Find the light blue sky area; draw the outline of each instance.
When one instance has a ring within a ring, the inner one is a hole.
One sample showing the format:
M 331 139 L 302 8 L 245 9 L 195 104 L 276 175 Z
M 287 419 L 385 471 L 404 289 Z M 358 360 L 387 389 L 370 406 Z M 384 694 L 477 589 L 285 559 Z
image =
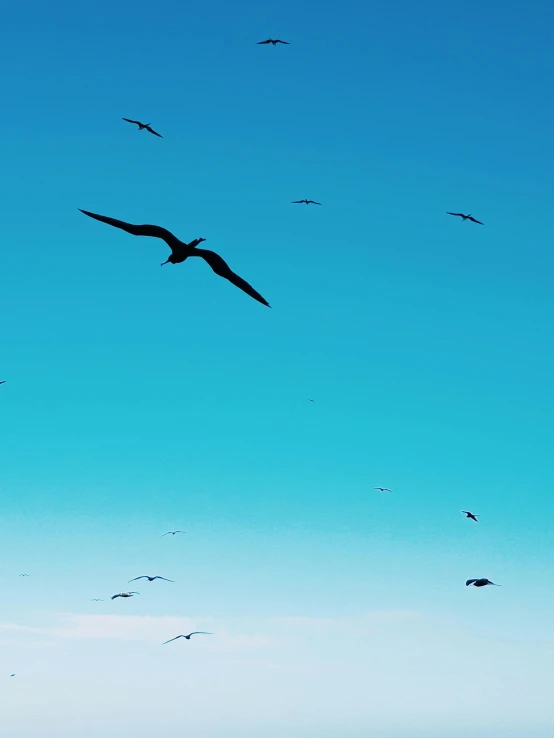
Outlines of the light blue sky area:
M 0 447 L 0 709 L 3 734 L 20 738 L 120 737 L 265 738 L 545 738 L 554 734 L 552 691 L 554 580 L 552 431 L 554 404 L 552 171 L 554 116 L 552 97 L 554 5 L 548 2 L 291 2 L 99 3 L 13 4 L 3 13 L 0 40 L 2 115 L 2 254 L 0 305 Z M 201 236 L 270 302 L 271 311 L 218 277 L 199 259 L 160 269 L 169 252 L 164 242 L 137 238 L 85 217 L 78 207 L 136 223 L 159 223 L 187 242 Z M 176 582 L 141 582 L 135 599 L 108 599 L 140 574 L 161 574 Z M 213 636 L 159 645 L 185 629 L 214 631 Z M 148 121 L 164 138 L 138 131 L 121 117 Z M 465 588 L 468 577 L 488 577 L 503 587 Z M 450 217 L 445 211 L 472 213 L 484 226 Z M 257 46 L 267 36 L 285 39 L 290 46 Z M 479 525 L 463 518 L 461 508 L 481 514 Z M 306 196 L 323 207 L 289 204 Z M 187 535 L 160 538 L 175 527 Z

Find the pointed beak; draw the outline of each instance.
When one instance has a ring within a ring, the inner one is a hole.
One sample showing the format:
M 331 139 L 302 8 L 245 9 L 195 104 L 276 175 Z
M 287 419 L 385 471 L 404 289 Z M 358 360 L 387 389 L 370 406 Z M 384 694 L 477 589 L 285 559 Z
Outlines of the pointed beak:
M 162 263 L 161 262 L 161 266 L 165 265 L 165 264 L 169 263 L 169 260 L 166 261 Z

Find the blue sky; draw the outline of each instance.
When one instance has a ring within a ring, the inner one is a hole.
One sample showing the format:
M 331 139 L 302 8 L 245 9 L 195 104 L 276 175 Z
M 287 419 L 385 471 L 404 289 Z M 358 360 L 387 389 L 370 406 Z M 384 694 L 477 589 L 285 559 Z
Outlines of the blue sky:
M 552 99 L 554 5 L 541 2 L 301 2 L 107 3 L 90 5 L 30 3 L 5 9 L 0 37 L 3 148 L 0 187 L 3 215 L 0 348 L 0 483 L 1 501 L 0 705 L 5 733 L 25 738 L 152 736 L 304 738 L 373 735 L 388 738 L 545 738 L 554 732 L 551 680 L 554 628 L 552 417 L 554 412 L 551 184 L 554 114 Z M 271 303 L 272 311 L 256 303 L 197 260 L 159 269 L 168 252 L 164 243 L 130 236 L 84 217 L 78 207 L 133 222 L 162 224 L 187 242 L 200 235 Z M 176 583 L 141 583 L 135 599 L 108 599 L 139 574 L 161 574 Z M 211 637 L 159 646 L 185 628 L 214 631 Z M 122 116 L 151 122 L 163 141 L 122 122 Z M 465 579 L 487 576 L 503 588 L 465 589 Z M 449 217 L 448 210 L 474 213 L 484 227 Z M 284 38 L 290 46 L 256 46 L 268 36 Z M 304 196 L 322 202 L 323 208 L 290 205 Z M 463 519 L 460 508 L 481 514 L 479 525 Z M 159 538 L 171 528 L 183 528 L 187 535 Z M 393 495 L 374 492 L 376 484 L 393 488 Z

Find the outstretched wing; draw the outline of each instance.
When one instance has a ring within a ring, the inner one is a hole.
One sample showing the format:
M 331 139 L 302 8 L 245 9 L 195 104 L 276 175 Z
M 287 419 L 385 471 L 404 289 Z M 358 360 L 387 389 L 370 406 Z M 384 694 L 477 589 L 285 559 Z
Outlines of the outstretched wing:
M 155 131 L 148 125 L 147 124 L 146 128 L 149 132 L 159 137 L 163 137 L 163 136 Z
M 313 204 L 322 205 L 321 203 L 311 200 L 308 201 L 308 202 Z
M 195 634 L 212 634 L 214 633 L 204 632 L 192 632 L 187 636 L 189 637 Z
M 272 41 L 271 39 L 267 39 L 269 40 L 258 42 L 257 43 L 258 45 L 262 44 L 267 44 L 272 43 Z
M 463 215 L 462 213 L 458 213 L 448 212 L 447 210 L 447 214 L 449 214 L 453 216 L 456 216 L 463 217 Z
M 305 200 L 302 200 L 298 201 L 292 201 L 291 204 L 302 204 L 306 202 Z
M 142 124 L 138 121 L 130 119 L 125 118 L 121 118 L 125 121 L 133 124 L 140 125 Z
M 470 579 L 466 581 L 466 586 L 468 586 L 478 581 L 477 579 Z
M 289 42 L 287 42 L 280 40 L 276 40 L 275 43 L 279 43 L 289 45 Z
M 475 223 L 480 224 L 485 224 L 481 222 L 470 216 L 469 219 L 470 220 Z
M 139 580 L 143 578 L 147 578 L 148 580 L 148 576 L 140 576 L 138 577 L 128 581 L 128 583 L 132 582 L 133 581 Z
M 146 236 L 163 239 L 171 249 L 173 251 L 182 244 L 171 232 L 159 226 L 147 224 L 136 225 L 119 220 L 80 209 L 79 210 L 83 213 L 92 218 L 123 230 L 135 236 Z
M 161 644 L 164 645 L 180 638 L 185 637 L 184 635 L 179 635 Z
M 154 579 L 158 579 L 170 582 L 174 582 L 174 580 L 170 580 L 166 578 L 160 576 L 156 576 L 152 578 Z
M 112 596 L 111 597 L 112 600 L 121 596 L 120 594 L 117 594 Z
M 1 382 L 0 380 L 0 384 L 2 384 L 6 382 L 8 380 L 2 380 Z
M 271 307 L 267 301 L 247 282 L 231 270 L 226 262 L 215 252 L 203 249 L 197 249 L 189 255 L 192 256 L 200 256 L 206 261 L 215 273 L 229 281 L 254 299 L 267 306 Z

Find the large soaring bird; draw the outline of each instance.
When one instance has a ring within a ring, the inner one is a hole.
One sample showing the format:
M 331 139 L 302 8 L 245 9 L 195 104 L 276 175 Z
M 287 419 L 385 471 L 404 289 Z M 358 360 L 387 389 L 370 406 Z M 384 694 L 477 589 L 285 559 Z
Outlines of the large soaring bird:
M 181 241 L 169 231 L 159 226 L 146 224 L 140 225 L 131 224 L 126 222 L 80 209 L 83 213 L 92 218 L 123 230 L 135 236 L 148 236 L 164 240 L 170 248 L 172 252 L 168 259 L 161 265 L 169 263 L 174 264 L 181 263 L 190 257 L 200 257 L 204 259 L 216 274 L 226 279 L 257 301 L 269 307 L 269 303 L 248 283 L 230 269 L 228 265 L 218 254 L 209 250 L 196 248 L 205 238 L 199 238 L 187 244 Z
M 275 44 L 282 44 L 289 45 L 289 42 L 284 41 L 277 39 L 274 40 L 270 38 L 269 37 L 266 41 L 257 42 L 258 45 L 271 44 L 275 46 L 277 45 Z
M 192 632 L 187 635 L 183 635 L 183 634 L 177 636 L 161 644 L 164 645 L 180 638 L 184 638 L 188 640 L 190 640 L 191 636 L 197 634 L 211 634 L 213 633 L 203 632 Z
M 479 224 L 483 224 L 482 222 L 477 220 L 470 215 L 472 214 L 465 215 L 461 213 L 457 213 L 447 212 L 447 214 L 449 214 L 453 216 L 461 217 L 464 221 L 468 219 L 473 222 Z
M 496 584 L 486 578 L 479 578 L 477 579 L 468 579 L 466 582 L 466 586 L 472 585 L 476 587 L 481 587 L 489 585 L 498 586 L 502 586 L 497 584 Z
M 158 133 L 150 127 L 150 124 L 144 124 L 139 121 L 134 120 L 125 118 L 121 118 L 125 121 L 137 125 L 139 131 L 146 130 L 154 135 L 160 137 L 164 137 Z
M 460 511 L 465 514 L 467 519 L 468 518 L 473 520 L 476 522 L 480 522 L 476 519 L 480 516 L 478 514 L 474 514 L 468 511 Z

